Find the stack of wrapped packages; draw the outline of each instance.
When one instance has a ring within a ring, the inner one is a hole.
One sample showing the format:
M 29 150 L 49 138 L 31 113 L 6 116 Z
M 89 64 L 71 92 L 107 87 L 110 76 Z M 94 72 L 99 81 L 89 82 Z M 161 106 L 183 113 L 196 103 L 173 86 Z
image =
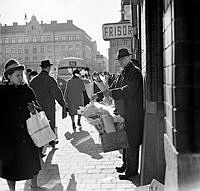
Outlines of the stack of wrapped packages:
M 85 117 L 90 124 L 94 126 L 99 133 L 101 140 L 103 152 L 107 152 L 121 149 L 129 147 L 128 146 L 128 142 L 126 133 L 124 129 L 124 118 L 119 115 L 114 115 L 111 110 L 113 110 L 108 106 L 95 102 L 90 102 L 89 104 L 84 107 L 80 107 L 78 111 L 78 113 Z

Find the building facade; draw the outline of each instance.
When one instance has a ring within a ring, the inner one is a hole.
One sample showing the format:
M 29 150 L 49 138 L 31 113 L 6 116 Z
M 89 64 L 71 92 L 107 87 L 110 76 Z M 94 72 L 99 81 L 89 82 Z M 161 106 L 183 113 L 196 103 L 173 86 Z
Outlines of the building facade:
M 61 58 L 71 57 L 78 57 L 84 59 L 86 62 L 86 66 L 94 70 L 96 64 L 96 60 L 97 48 L 96 42 L 91 40 L 91 37 L 83 30 L 74 25 L 72 20 L 68 20 L 67 23 L 57 23 L 57 21 L 53 21 L 49 24 L 45 24 L 42 20 L 41 23 L 38 22 L 36 17 L 32 15 L 30 22 L 28 22 L 24 25 L 17 25 L 19 24 L 14 22 L 12 26 L 3 25 L 5 26 L 0 25 L 0 71 L 2 72 L 4 63 L 11 58 L 17 59 L 20 63 L 25 65 L 27 69 L 28 68 L 38 71 L 41 60 L 45 59 L 49 59 L 56 69 L 56 65 Z
M 103 36 L 104 40 L 108 40 L 109 42 L 108 56 L 109 58 L 108 69 L 110 73 L 116 73 L 120 72 L 121 69 L 119 64 L 117 60 L 116 61 L 116 56 L 119 49 L 124 48 L 128 49 L 129 51 L 133 53 L 133 57 L 134 57 L 133 46 L 134 46 L 133 39 L 133 33 L 131 23 L 131 11 L 130 0 L 122 0 L 121 3 L 121 19 L 119 22 L 115 23 L 108 23 L 103 25 Z
M 144 77 L 145 123 L 144 121 L 144 135 L 142 149 L 141 180 L 141 184 L 150 184 L 154 178 L 165 184 L 164 191 L 178 191 L 199 190 L 200 186 L 200 141 L 199 137 L 200 131 L 200 78 L 199 74 L 200 70 L 200 40 L 199 36 L 200 28 L 199 26 L 200 20 L 199 10 L 200 6 L 200 1 L 196 0 L 189 1 L 173 0 L 162 1 L 158 0 L 153 1 L 149 0 L 132 0 L 132 5 L 138 8 L 138 21 L 139 35 L 141 43 L 141 64 Z
M 96 56 L 96 64 L 95 71 L 99 72 L 108 71 L 109 71 L 108 68 L 108 59 L 99 52 L 98 53 Z

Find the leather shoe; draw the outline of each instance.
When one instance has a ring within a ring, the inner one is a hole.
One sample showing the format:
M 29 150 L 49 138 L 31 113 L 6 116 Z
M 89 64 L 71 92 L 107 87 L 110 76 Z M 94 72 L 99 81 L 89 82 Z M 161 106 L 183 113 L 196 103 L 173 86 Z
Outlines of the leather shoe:
M 81 123 L 79 119 L 77 125 L 80 126 L 81 126 Z
M 131 174 L 119 175 L 119 179 L 122 180 L 129 180 L 135 176 L 139 174 L 137 173 L 133 174 Z
M 122 167 L 116 167 L 116 171 L 119 173 L 121 173 L 125 172 L 126 169 L 125 165 L 120 166 Z

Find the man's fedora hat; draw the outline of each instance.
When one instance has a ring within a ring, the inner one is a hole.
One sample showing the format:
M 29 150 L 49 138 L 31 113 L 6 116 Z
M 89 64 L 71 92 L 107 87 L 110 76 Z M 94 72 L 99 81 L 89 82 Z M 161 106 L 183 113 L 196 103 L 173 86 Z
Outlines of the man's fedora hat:
M 121 49 L 119 49 L 116 59 L 117 60 L 118 60 L 123 57 L 128 56 L 133 54 L 129 53 L 129 51 L 127 49 L 123 48 Z
M 11 59 L 7 61 L 4 67 L 4 75 L 6 76 L 9 72 L 17 70 L 24 70 L 25 69 L 24 65 L 19 64 L 19 62 L 18 61 L 14 59 Z
M 45 68 L 52 65 L 54 64 L 51 64 L 49 60 L 42 60 L 40 66 L 43 68 Z

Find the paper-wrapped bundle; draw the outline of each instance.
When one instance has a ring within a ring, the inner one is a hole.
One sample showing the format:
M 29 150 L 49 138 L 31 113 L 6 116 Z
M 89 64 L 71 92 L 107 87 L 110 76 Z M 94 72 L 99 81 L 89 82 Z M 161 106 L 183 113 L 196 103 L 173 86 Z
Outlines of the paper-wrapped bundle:
M 106 134 L 107 133 L 115 132 L 116 131 L 113 118 L 112 117 L 110 114 L 105 114 L 107 115 L 102 115 L 101 117 Z

